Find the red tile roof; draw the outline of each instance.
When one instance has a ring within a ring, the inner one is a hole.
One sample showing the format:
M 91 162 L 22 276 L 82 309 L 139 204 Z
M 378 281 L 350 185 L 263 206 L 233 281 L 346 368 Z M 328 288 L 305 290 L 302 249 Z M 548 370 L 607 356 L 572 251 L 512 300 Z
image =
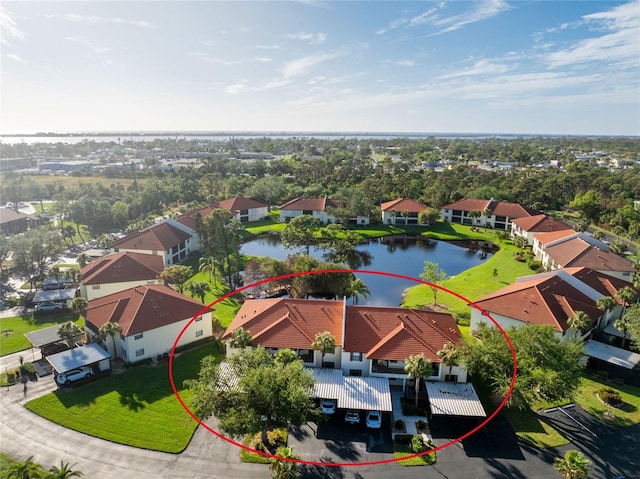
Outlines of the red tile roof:
M 138 232 L 129 235 L 113 243 L 110 248 L 131 249 L 138 250 L 163 252 L 184 241 L 192 237 L 189 234 L 166 222 L 163 222 Z
M 343 345 L 342 330 L 343 301 L 293 299 L 278 298 L 274 299 L 250 300 L 245 302 L 224 334 L 223 339 L 228 338 L 234 330 L 241 327 L 250 332 L 254 343 L 267 347 L 274 347 L 300 349 L 310 349 L 317 333 L 329 331 L 335 339 L 337 345 Z
M 131 281 L 140 281 L 156 279 L 164 268 L 163 258 L 159 255 L 148 254 L 133 252 L 122 252 L 105 256 L 89 263 L 80 271 L 83 284 L 88 285 L 104 284 Z
M 583 267 L 571 267 L 563 269 L 569 274 L 577 278 L 582 282 L 602 294 L 602 296 L 610 296 L 621 305 L 622 303 L 617 296 L 617 291 L 624 287 L 633 287 L 632 283 L 623 280 L 589 268 Z M 638 292 L 640 295 L 640 290 Z
M 417 213 L 424 211 L 427 207 L 427 206 L 417 201 L 411 199 L 403 198 L 398 199 L 387 202 L 381 204 L 381 211 L 389 211 L 393 210 L 398 211 L 405 211 Z
M 433 362 L 442 362 L 437 353 L 448 341 L 458 345 L 462 340 L 461 334 L 451 314 L 403 308 L 359 306 L 347 306 L 346 311 L 344 352 L 364 352 L 367 358 L 404 361 L 411 355 L 424 354 L 425 358 Z
M 486 209 L 491 210 L 494 216 L 504 216 L 512 219 L 517 218 L 539 215 L 539 211 L 530 208 L 517 203 L 499 202 L 494 200 L 474 199 L 464 199 L 459 201 L 442 207 L 443 209 L 465 211 L 469 211 L 478 210 L 482 212 Z
M 570 230 L 571 228 L 568 224 L 554 219 L 543 214 L 533 216 L 518 218 L 513 221 L 513 224 L 528 232 L 550 232 Z
M 573 235 L 579 235 L 575 230 L 570 229 L 568 230 L 561 230 L 553 232 L 548 232 L 538 233 L 534 235 L 534 238 L 538 240 L 542 245 L 546 245 L 557 240 L 569 237 Z
M 603 250 L 591 245 L 581 238 L 577 237 L 552 245 L 548 246 L 544 249 L 550 257 L 562 267 L 587 267 L 595 270 L 608 271 L 633 272 L 635 270 L 633 262 L 610 251 Z
M 85 316 L 85 320 L 97 330 L 109 321 L 119 324 L 124 336 L 130 336 L 192 318 L 202 310 L 204 305 L 164 285 L 147 285 L 136 287 L 89 301 Z
M 568 328 L 567 319 L 575 315 L 575 311 L 584 311 L 594 323 L 603 313 L 597 307 L 594 301 L 557 275 L 553 275 L 515 283 L 499 290 L 476 301 L 474 303 L 485 311 L 528 323 L 551 326 L 558 331 L 565 332 Z
M 214 206 L 226 209 L 230 211 L 237 211 L 260 208 L 266 208 L 268 205 L 259 201 L 244 197 L 240 196 L 235 197 L 214 203 Z
M 326 207 L 338 207 L 340 201 L 324 197 L 300 197 L 289 201 L 280 207 L 280 210 L 302 210 L 321 211 L 325 211 Z

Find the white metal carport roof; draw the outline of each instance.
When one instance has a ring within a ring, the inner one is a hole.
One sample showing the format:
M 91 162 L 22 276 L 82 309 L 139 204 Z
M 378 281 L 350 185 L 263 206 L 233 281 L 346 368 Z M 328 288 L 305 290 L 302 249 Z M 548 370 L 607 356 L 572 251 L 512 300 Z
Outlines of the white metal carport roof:
M 91 343 L 86 345 L 71 349 L 55 354 L 46 357 L 46 359 L 58 373 L 63 373 L 72 369 L 90 365 L 97 363 L 105 359 L 111 358 L 110 354 L 95 343 Z
M 633 369 L 640 361 L 640 354 L 639 354 L 592 340 L 590 340 L 585 343 L 584 348 L 586 354 L 590 356 L 627 369 Z
M 337 407 L 343 409 L 376 410 L 387 412 L 392 411 L 391 397 L 388 379 L 380 377 L 371 377 L 343 376 L 342 370 L 326 368 L 307 368 L 312 372 L 315 382 L 313 397 L 327 399 L 333 399 L 337 401 Z
M 433 415 L 469 416 L 479 417 L 486 417 L 486 413 L 471 383 L 455 383 L 427 381 L 426 386 L 429 401 Z

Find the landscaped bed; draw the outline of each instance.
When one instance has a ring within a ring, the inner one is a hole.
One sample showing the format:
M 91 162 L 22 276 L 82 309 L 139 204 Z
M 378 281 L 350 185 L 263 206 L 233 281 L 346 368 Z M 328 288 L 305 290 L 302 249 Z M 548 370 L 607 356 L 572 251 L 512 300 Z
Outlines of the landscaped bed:
M 198 425 L 182 407 L 174 396 L 168 377 L 168 364 L 158 366 L 132 368 L 122 374 L 116 374 L 78 388 L 69 390 L 60 390 L 28 402 L 25 407 L 35 413 L 63 426 L 86 434 L 126 445 L 171 453 L 179 453 L 187 447 Z M 183 380 L 197 378 L 202 357 L 213 354 L 222 357 L 220 343 L 213 342 L 199 348 L 182 353 L 174 361 L 174 380 L 184 401 L 188 401 L 189 391 L 183 388 Z
M 395 436 L 393 442 L 394 456 L 396 459 L 400 459 L 411 456 L 428 448 L 432 448 L 431 445 L 425 444 L 421 435 L 414 435 L 400 434 Z M 423 455 L 404 460 L 397 461 L 398 464 L 402 466 L 421 466 L 433 464 L 436 462 L 436 451 Z M 422 445 L 419 447 L 413 447 L 417 445 Z
M 248 434 L 244 439 L 243 444 L 255 450 L 272 454 L 281 446 L 286 446 L 288 438 L 288 433 L 286 428 L 278 428 L 267 432 L 267 437 L 268 447 L 266 447 L 262 440 L 262 432 L 257 432 L 253 434 Z M 251 463 L 268 464 L 272 463 L 272 458 L 244 449 L 240 449 L 240 457 L 243 462 Z

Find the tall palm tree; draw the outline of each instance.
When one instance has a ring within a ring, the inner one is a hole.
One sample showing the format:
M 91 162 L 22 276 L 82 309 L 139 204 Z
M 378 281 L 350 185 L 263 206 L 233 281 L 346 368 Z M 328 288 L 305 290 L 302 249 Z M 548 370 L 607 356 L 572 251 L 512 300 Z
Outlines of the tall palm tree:
M 451 342 L 447 342 L 443 347 L 443 348 L 436 353 L 442 360 L 443 364 L 449 367 L 449 378 L 451 378 L 452 367 L 458 364 L 459 356 L 460 356 L 459 351 L 456 345 Z
M 99 334 L 102 339 L 106 339 L 109 335 L 112 339 L 114 350 L 114 359 L 118 360 L 118 355 L 116 342 L 115 338 L 116 334 L 121 333 L 122 329 L 120 325 L 116 323 L 109 321 L 102 326 L 99 330 Z
M 370 292 L 368 288 L 365 283 L 361 280 L 356 278 L 356 279 L 352 280 L 349 287 L 349 290 L 351 294 L 354 306 L 358 304 L 358 298 L 359 296 L 366 300 L 369 296 Z
M 405 370 L 408 376 L 415 378 L 415 407 L 418 407 L 419 388 L 421 379 L 433 375 L 433 367 L 431 362 L 425 358 L 423 354 L 410 356 L 406 361 Z
M 74 287 L 77 285 L 80 275 L 80 273 L 78 269 L 74 267 L 67 269 L 63 274 L 63 278 L 72 282 Z
M 607 316 L 609 312 L 613 310 L 617 304 L 614 298 L 610 296 L 606 296 L 599 298 L 596 302 L 597 308 L 603 311 L 605 316 L 605 320 L 608 319 Z
M 584 457 L 584 456 L 581 452 L 574 450 L 570 450 L 565 453 L 564 458 L 556 458 L 554 468 L 566 479 L 586 479 L 588 474 L 588 468 L 590 461 Z
M 195 281 L 197 282 L 192 282 L 187 285 L 187 289 L 191 292 L 192 295 L 200 298 L 203 304 L 205 301 L 205 297 L 207 292 L 211 290 L 209 283 L 202 281 Z
M 81 269 L 82 268 L 88 264 L 90 259 L 89 256 L 84 253 L 80 253 L 77 257 L 76 260 Z
M 591 319 L 588 314 L 582 311 L 576 311 L 574 315 L 567 318 L 567 324 L 575 330 L 575 335 L 576 337 L 585 332 L 591 323 Z
M 472 220 L 472 225 L 475 226 L 476 226 L 477 219 L 481 218 L 482 216 L 482 212 L 479 210 L 473 210 L 468 213 L 468 218 L 469 216 Z
M 299 460 L 301 458 L 296 455 L 291 447 L 282 446 L 277 449 L 275 457 L 272 460 L 270 467 L 272 474 L 272 479 L 296 479 L 298 476 L 298 469 L 299 467 L 297 462 L 293 462 L 291 459 Z
M 637 299 L 637 293 L 633 288 L 629 286 L 625 286 L 617 291 L 617 296 L 622 302 L 622 310 L 620 315 L 620 319 L 623 316 L 627 306 L 628 306 Z
M 79 297 L 75 297 L 72 301 L 72 309 L 77 312 L 81 314 L 86 310 L 88 306 L 88 302 L 84 297 L 78 296 Z
M 316 334 L 314 340 L 312 344 L 312 349 L 321 351 L 321 365 L 324 364 L 324 358 L 325 354 L 334 351 L 336 341 L 333 335 L 329 331 L 325 331 Z
M 199 259 L 199 266 L 198 270 L 202 273 L 208 272 L 209 280 L 213 280 L 213 286 L 216 287 L 215 275 L 217 263 L 216 259 L 212 256 L 204 256 Z
M 621 345 L 621 349 L 624 349 L 625 344 L 629 330 L 630 322 L 630 318 L 626 315 L 619 319 L 614 322 L 614 327 L 623 333 L 623 336 Z
M 68 479 L 74 477 L 82 477 L 84 473 L 71 469 L 76 464 L 70 465 L 60 460 L 60 467 L 53 466 L 49 469 L 49 473 L 46 477 L 46 479 Z
M 33 460 L 33 456 L 29 456 L 25 461 L 16 461 L 12 464 L 4 471 L 6 475 L 6 479 L 34 479 L 40 477 L 40 468 Z
M 72 321 L 67 321 L 69 322 L 64 323 L 59 327 L 57 332 L 59 337 L 67 342 L 69 348 L 73 348 L 75 345 L 75 338 L 80 332 L 78 328 Z

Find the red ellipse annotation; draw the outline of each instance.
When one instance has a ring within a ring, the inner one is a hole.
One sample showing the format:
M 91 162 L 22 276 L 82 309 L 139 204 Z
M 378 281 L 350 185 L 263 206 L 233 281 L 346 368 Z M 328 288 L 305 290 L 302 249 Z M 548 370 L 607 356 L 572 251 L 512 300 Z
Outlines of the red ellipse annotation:
M 513 391 L 516 379 L 516 356 L 512 343 L 503 328 L 493 319 L 489 313 L 464 297 L 455 292 L 436 284 L 403 275 L 392 273 L 367 270 L 335 269 L 328 269 L 288 274 L 262 280 L 242 287 L 228 293 L 200 310 L 179 333 L 172 347 L 169 358 L 169 379 L 175 396 L 187 413 L 204 428 L 219 438 L 237 447 L 270 458 L 274 458 L 314 466 L 337 467 L 370 466 L 397 462 L 441 450 L 461 441 L 470 436 L 488 424 L 500 411 L 505 405 Z M 464 301 L 470 306 L 478 310 L 496 326 L 504 337 L 510 350 L 513 361 L 514 372 L 511 381 L 510 387 L 507 394 L 494 412 L 476 427 L 464 434 L 436 448 L 399 459 L 394 458 L 376 461 L 340 463 L 309 461 L 286 458 L 273 455 L 267 452 L 259 451 L 237 442 L 223 435 L 206 424 L 195 415 L 184 402 L 174 382 L 173 371 L 173 364 L 175 349 L 184 333 L 197 317 L 205 313 L 214 305 L 240 292 L 266 283 L 301 276 L 328 273 L 346 273 L 378 275 L 407 280 L 437 288 Z

